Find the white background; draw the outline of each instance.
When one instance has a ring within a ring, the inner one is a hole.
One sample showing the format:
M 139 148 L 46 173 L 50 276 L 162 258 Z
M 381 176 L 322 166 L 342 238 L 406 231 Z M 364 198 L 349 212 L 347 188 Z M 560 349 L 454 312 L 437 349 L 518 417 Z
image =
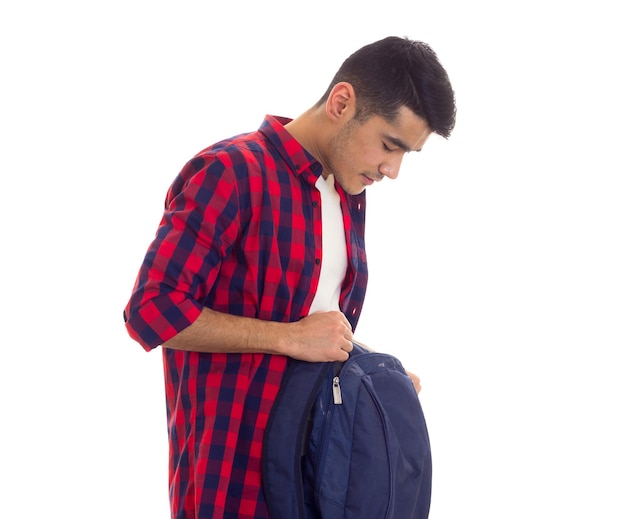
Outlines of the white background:
M 127 337 L 121 317 L 144 252 L 156 229 L 167 187 L 187 159 L 213 141 L 258 127 L 266 113 L 296 117 L 319 99 L 342 59 L 362 45 L 390 34 L 430 42 L 448 71 L 458 96 L 458 125 L 450 141 L 433 138 L 420 155 L 406 160 L 398 180 L 384 182 L 368 191 L 369 293 L 356 337 L 375 348 L 395 353 L 423 379 L 422 403 L 428 419 L 434 458 L 433 518 L 626 518 L 625 382 L 626 238 L 625 93 L 623 20 L 614 1 L 433 1 L 199 2 L 67 2 L 5 2 L 0 9 L 0 169 L 2 176 L 2 353 L 0 385 L 0 517 L 168 518 L 166 427 L 160 351 L 147 353 Z

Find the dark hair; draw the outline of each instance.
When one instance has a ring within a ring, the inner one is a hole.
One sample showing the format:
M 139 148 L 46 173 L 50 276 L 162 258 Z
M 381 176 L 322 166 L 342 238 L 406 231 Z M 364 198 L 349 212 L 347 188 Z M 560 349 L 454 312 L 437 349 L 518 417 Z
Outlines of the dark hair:
M 374 115 L 380 115 L 390 122 L 396 117 L 400 107 L 406 106 L 418 116 L 426 121 L 433 132 L 446 138 L 450 136 L 455 124 L 456 113 L 455 96 L 446 71 L 441 65 L 435 52 L 425 43 L 404 38 L 391 36 L 365 46 L 355 52 L 345 60 L 337 72 L 323 97 L 318 101 L 317 105 L 324 103 L 327 99 L 333 86 L 340 82 L 349 82 L 354 89 L 356 96 L 356 121 L 362 122 Z

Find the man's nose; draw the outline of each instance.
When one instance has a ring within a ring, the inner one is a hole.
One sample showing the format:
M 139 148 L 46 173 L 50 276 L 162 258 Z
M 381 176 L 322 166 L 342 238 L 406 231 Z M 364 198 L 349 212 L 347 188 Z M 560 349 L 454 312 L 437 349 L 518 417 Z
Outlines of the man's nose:
M 380 165 L 379 169 L 379 173 L 391 179 L 396 179 L 398 176 L 402 160 L 402 156 L 396 160 L 389 160 Z

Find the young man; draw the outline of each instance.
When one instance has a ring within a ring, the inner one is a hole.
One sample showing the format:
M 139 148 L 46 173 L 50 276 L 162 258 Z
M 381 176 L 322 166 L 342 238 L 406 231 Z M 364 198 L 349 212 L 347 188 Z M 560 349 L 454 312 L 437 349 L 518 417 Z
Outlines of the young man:
M 365 295 L 367 269 L 364 245 L 365 188 L 386 177 L 396 179 L 404 153 L 420 151 L 432 132 L 448 138 L 455 122 L 455 100 L 448 76 L 427 44 L 391 36 L 359 49 L 342 64 L 323 97 L 296 120 L 267 116 L 258 131 L 218 142 L 191 158 L 171 185 L 157 235 L 148 249 L 123 317 L 129 334 L 147 350 L 162 346 L 164 365 L 170 452 L 169 474 L 172 517 L 208 519 L 268 518 L 261 480 L 261 454 L 264 430 L 288 357 L 314 362 L 347 360 Z

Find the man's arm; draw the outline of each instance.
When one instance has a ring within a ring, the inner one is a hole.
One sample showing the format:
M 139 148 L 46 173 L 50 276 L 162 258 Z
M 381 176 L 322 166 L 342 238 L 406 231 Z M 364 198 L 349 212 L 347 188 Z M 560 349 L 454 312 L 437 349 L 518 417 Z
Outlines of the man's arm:
M 231 315 L 204 308 L 198 318 L 189 326 L 167 341 L 161 346 L 174 349 L 190 351 L 230 353 L 264 353 L 284 355 L 297 359 L 312 362 L 346 361 L 352 348 L 352 332 L 350 324 L 344 315 L 339 311 L 317 312 L 296 322 L 288 323 L 275 322 Z

